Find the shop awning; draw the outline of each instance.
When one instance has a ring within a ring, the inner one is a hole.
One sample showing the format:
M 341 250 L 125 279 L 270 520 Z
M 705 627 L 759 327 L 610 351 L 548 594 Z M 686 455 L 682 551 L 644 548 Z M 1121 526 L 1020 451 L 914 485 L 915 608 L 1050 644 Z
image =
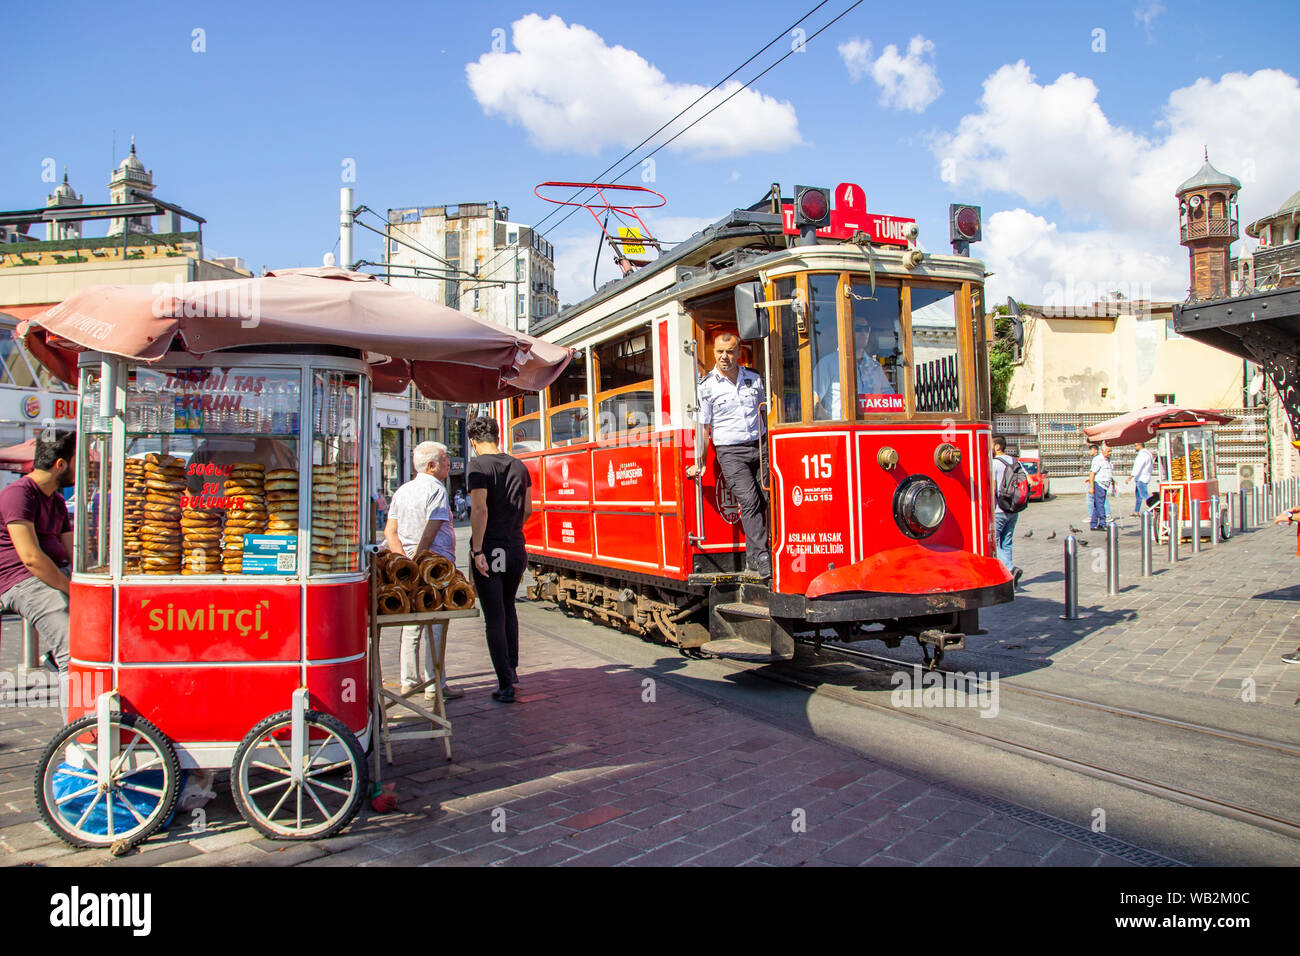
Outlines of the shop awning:
M 1233 416 L 1226 415 L 1214 410 L 1194 409 L 1165 404 L 1154 404 L 1081 429 L 1088 441 L 1105 441 L 1113 445 L 1124 445 L 1148 441 L 1154 437 L 1159 426 L 1173 424 L 1192 424 L 1201 423 L 1224 424 L 1234 420 Z
M 0 466 L 6 466 L 11 470 L 15 466 L 25 473 L 32 470 L 36 443 L 34 438 L 11 446 L 0 448 Z
M 489 401 L 541 390 L 555 380 L 570 360 L 571 350 L 495 325 L 392 287 L 369 275 L 333 268 L 281 270 L 258 278 L 178 283 L 161 292 L 148 286 L 92 286 L 20 324 L 17 333 L 32 354 L 64 382 L 75 383 L 78 352 L 93 351 L 153 362 L 177 348 L 199 355 L 226 348 L 325 345 L 357 349 L 370 361 L 376 390 L 399 393 L 412 381 L 427 398 L 460 402 Z

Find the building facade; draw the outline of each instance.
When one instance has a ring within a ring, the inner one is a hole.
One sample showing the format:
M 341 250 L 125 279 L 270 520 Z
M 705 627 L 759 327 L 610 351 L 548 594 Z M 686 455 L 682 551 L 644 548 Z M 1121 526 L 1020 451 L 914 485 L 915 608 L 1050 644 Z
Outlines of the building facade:
M 84 196 L 72 189 L 66 169 L 63 180 L 47 198 L 43 207 L 0 213 L 0 358 L 0 445 L 16 444 L 32 437 L 46 424 L 71 428 L 76 426 L 76 392 L 48 374 L 12 335 L 19 322 L 43 311 L 91 285 L 153 285 L 192 281 L 250 277 L 238 260 L 211 260 L 203 257 L 201 232 L 181 230 L 177 215 L 162 205 L 151 205 L 152 215 L 112 217 L 113 205 L 153 200 L 153 180 L 136 155 L 133 149 L 111 175 L 109 204 L 85 204 Z M 85 227 L 108 221 L 108 235 L 87 236 Z M 155 216 L 166 224 L 166 232 L 152 232 Z M 32 226 L 45 224 L 45 240 L 33 235 Z M 0 482 L 13 478 L 13 474 L 0 475 Z
M 559 311 L 553 247 L 535 228 L 510 221 L 508 207 L 493 202 L 389 209 L 385 264 L 390 285 L 520 333 L 527 333 L 534 322 Z M 466 405 L 424 400 L 413 387 L 409 393 L 410 447 L 428 439 L 447 445 L 451 459 L 450 494 L 464 488 L 464 473 L 468 452 L 465 436 Z

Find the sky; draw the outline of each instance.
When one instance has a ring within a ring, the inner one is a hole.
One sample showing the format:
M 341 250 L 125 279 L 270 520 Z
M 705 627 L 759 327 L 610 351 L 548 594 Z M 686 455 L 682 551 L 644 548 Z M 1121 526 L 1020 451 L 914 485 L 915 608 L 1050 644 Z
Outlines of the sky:
M 972 249 L 989 270 L 988 300 L 1083 304 L 1102 292 L 1180 301 L 1188 294 L 1187 252 L 1178 244 L 1176 186 L 1199 169 L 1206 148 L 1215 167 L 1239 178 L 1242 225 L 1277 209 L 1300 185 L 1300 87 L 1294 53 L 1300 7 L 1288 2 L 945 3 L 860 3 L 818 33 L 853 0 L 818 1 L 605 3 L 374 3 L 26 4 L 8 8 L 0 53 L 7 66 L 0 155 L 0 209 L 39 208 L 64 172 L 87 202 L 107 202 L 109 177 L 133 139 L 160 197 L 203 215 L 206 254 L 243 257 L 251 269 L 315 266 L 337 247 L 340 186 L 383 218 L 388 208 L 498 201 L 516 222 L 537 223 L 554 210 L 532 192 L 544 181 L 589 181 L 755 53 L 758 58 L 602 179 L 653 188 L 668 198 L 647 222 L 667 244 L 763 197 L 771 185 L 862 185 L 870 211 L 916 218 L 923 248 L 947 253 L 949 203 L 981 205 L 985 238 Z M 556 285 L 565 304 L 590 294 L 597 229 L 581 210 L 560 225 L 555 214 L 540 225 L 556 249 Z M 645 154 L 768 66 L 770 70 L 650 158 Z M 380 236 L 357 230 L 356 258 L 382 260 Z M 617 274 L 605 252 L 598 281 Z

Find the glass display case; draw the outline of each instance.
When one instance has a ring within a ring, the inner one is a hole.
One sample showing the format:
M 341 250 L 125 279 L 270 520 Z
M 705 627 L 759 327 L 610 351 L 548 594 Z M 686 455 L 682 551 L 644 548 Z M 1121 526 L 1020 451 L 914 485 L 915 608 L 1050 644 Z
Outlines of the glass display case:
M 120 364 L 116 384 L 119 407 L 112 416 L 101 415 L 99 366 L 82 367 L 83 445 L 76 518 L 77 552 L 75 571 L 95 575 L 112 575 L 114 446 L 120 447 L 121 576 L 154 575 L 280 576 L 356 573 L 362 570 L 362 441 L 369 402 L 369 381 L 357 363 L 338 359 L 338 368 L 319 368 L 320 359 L 248 357 L 244 360 L 177 366 Z
M 1158 445 L 1158 459 L 1160 466 L 1160 478 L 1162 482 L 1212 481 L 1217 479 L 1215 439 L 1213 428 L 1208 427 L 1194 427 L 1162 430 L 1159 436 Z

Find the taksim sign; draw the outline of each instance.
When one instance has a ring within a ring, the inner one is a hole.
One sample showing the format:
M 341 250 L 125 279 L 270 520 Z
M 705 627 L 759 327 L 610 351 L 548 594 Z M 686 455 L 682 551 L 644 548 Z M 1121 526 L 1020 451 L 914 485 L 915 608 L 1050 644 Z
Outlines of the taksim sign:
M 868 213 L 864 190 L 860 186 L 850 183 L 840 183 L 834 191 L 835 202 L 831 211 L 830 226 L 816 230 L 817 237 L 833 239 L 849 239 L 857 232 L 864 232 L 872 243 L 903 246 L 908 244 L 916 220 L 908 218 Z M 792 204 L 787 203 L 782 205 L 783 219 L 783 234 L 788 235 L 799 235 L 799 230 L 795 223 L 795 211 Z

